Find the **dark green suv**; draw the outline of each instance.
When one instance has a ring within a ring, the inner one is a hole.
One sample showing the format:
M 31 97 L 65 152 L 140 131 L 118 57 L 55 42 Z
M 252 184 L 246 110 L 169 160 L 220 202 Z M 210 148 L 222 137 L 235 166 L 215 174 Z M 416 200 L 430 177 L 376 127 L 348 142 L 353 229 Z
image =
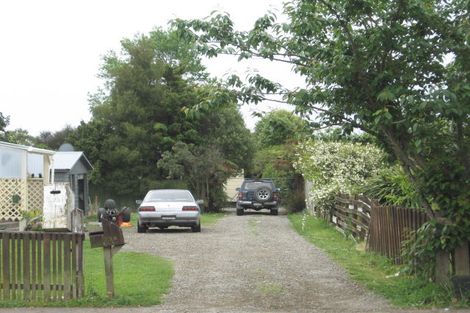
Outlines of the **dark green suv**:
M 258 211 L 262 209 L 270 210 L 272 215 L 277 215 L 280 202 L 280 189 L 276 188 L 272 180 L 270 179 L 245 179 L 240 188 L 237 188 L 238 196 L 236 206 L 237 215 L 243 215 L 244 210 L 251 209 Z

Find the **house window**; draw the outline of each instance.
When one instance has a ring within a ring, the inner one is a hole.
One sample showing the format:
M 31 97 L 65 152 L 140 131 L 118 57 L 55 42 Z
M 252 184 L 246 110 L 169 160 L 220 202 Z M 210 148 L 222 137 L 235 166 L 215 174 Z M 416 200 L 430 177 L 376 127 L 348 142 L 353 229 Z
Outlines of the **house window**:
M 18 179 L 22 178 L 22 159 L 25 152 L 11 149 L 2 147 L 0 147 L 0 178 L 14 178 Z

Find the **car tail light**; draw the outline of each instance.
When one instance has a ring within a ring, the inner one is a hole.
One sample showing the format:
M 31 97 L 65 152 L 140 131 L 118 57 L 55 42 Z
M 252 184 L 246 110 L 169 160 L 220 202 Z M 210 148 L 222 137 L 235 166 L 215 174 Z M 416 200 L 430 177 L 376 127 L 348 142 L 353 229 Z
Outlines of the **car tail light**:
M 243 200 L 244 196 L 244 193 L 243 192 L 239 192 L 238 197 L 239 200 Z
M 154 206 L 144 206 L 139 208 L 139 212 L 147 212 L 156 211 Z
M 279 200 L 279 194 L 276 192 L 273 193 L 273 198 L 275 201 Z
M 182 211 L 197 211 L 199 210 L 198 207 L 194 206 L 184 206 L 182 209 Z

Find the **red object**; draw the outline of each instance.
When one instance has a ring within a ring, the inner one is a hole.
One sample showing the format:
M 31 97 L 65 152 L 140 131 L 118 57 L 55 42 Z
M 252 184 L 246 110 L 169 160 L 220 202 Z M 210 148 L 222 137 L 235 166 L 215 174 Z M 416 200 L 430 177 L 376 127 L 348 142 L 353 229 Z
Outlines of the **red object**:
M 139 210 L 141 212 L 147 212 L 156 211 L 154 206 L 143 206 L 145 207 L 140 207 Z
M 198 211 L 198 208 L 195 206 L 184 206 L 182 209 L 182 211 Z
M 122 226 L 120 225 L 124 222 L 123 221 L 121 214 L 118 214 L 116 218 L 116 223 L 118 226 Z

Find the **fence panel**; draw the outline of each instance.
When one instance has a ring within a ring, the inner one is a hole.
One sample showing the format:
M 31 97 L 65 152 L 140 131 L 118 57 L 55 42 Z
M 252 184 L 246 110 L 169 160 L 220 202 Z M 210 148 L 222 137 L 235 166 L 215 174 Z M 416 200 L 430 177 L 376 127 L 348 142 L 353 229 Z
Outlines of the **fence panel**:
M 336 196 L 336 204 L 332 213 L 331 221 L 344 233 L 349 233 L 356 238 L 360 240 L 365 240 L 368 236 L 368 232 L 370 217 L 370 201 L 363 197 L 343 195 Z
M 0 281 L 0 296 L 1 300 L 20 299 L 27 301 L 46 300 L 44 301 L 74 299 L 82 297 L 83 293 L 83 247 L 84 233 L 58 233 L 36 232 L 0 232 L 0 265 L 2 269 Z
M 401 262 L 400 256 L 402 243 L 404 240 L 408 239 L 411 231 L 417 230 L 420 226 L 426 222 L 428 218 L 424 212 L 418 210 L 398 207 L 373 205 L 371 210 L 369 230 L 369 242 L 368 246 L 369 250 L 377 252 L 392 259 L 397 263 Z

